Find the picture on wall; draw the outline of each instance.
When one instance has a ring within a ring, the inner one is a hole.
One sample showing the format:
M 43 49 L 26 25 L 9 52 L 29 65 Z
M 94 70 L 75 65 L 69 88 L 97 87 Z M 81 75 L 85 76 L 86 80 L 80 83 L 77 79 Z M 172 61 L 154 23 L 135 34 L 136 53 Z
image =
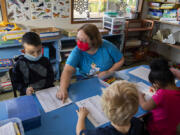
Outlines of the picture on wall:
M 46 19 L 54 19 L 58 18 L 63 19 L 69 18 L 69 12 L 70 4 L 69 0 L 6 0 L 6 1 L 8 16 L 9 21 L 23 21 L 41 19 L 39 20 Z
M 9 21 L 21 21 L 30 20 L 31 16 L 30 11 L 29 4 L 28 0 L 6 0 L 6 4 L 7 8 L 8 16 Z

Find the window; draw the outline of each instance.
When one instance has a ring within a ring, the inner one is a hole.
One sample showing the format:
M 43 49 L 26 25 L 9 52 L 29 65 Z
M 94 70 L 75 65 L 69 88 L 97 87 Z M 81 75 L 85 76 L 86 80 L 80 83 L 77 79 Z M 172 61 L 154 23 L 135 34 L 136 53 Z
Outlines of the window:
M 139 8 L 142 8 L 139 5 L 139 1 L 141 1 L 143 0 L 71 0 L 71 23 L 91 22 L 96 22 L 101 21 L 101 19 L 103 15 L 104 12 L 109 11 L 118 11 L 122 13 L 122 11 L 127 13 L 126 16 L 128 17 L 130 13 L 131 10 L 139 12 Z M 141 3 L 143 2 L 140 2 Z

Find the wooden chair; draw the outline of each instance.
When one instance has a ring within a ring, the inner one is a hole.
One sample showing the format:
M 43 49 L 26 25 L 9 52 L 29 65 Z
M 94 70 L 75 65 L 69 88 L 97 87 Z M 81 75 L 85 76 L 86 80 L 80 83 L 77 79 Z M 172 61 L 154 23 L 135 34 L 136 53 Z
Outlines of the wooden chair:
M 14 86 L 13 81 L 13 73 L 12 72 L 13 68 L 10 68 L 9 70 L 9 74 L 12 85 L 12 89 L 13 91 L 14 97 L 17 97 L 17 88 Z

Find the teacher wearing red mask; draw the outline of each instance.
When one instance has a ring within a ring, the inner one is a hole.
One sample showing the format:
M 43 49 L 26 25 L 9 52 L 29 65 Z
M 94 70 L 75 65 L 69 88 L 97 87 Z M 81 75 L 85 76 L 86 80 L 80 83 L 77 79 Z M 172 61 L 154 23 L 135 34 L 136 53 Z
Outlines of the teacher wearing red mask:
M 106 40 L 102 40 L 101 34 L 96 26 L 97 25 L 90 24 L 86 24 L 84 25 L 78 29 L 77 38 L 77 45 L 73 50 L 69 56 L 61 76 L 60 83 L 60 88 L 56 95 L 58 98 L 64 101 L 68 96 L 68 90 L 67 92 L 71 79 L 72 75 L 76 72 L 76 74 L 83 76 L 89 76 L 96 75 L 99 77 L 101 77 L 112 72 L 120 69 L 124 62 L 124 58 L 122 54 L 117 47 L 110 42 Z

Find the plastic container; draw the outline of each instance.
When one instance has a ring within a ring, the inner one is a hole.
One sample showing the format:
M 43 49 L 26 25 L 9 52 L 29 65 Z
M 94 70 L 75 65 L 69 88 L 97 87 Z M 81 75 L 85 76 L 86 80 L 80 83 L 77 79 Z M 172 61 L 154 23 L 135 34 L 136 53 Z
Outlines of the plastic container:
M 104 15 L 103 18 L 103 28 L 105 28 L 109 30 L 110 32 L 110 34 L 119 34 L 124 31 L 125 25 L 125 18 L 123 17 L 116 16 L 114 17 L 106 15 Z
M 110 16 L 117 16 L 119 14 L 116 12 L 106 12 L 103 14 Z
M 124 75 L 121 71 L 115 71 L 117 72 L 113 72 L 100 78 L 102 81 L 107 78 L 112 77 L 116 77 L 118 81 L 119 80 L 129 80 L 129 75 L 128 77 L 125 73 Z
M 0 121 L 0 126 L 2 126 L 10 122 L 17 123 L 19 128 L 19 130 L 21 134 L 22 135 L 24 135 L 24 130 L 21 120 L 18 118 L 11 118 L 9 119 L 8 119 Z

